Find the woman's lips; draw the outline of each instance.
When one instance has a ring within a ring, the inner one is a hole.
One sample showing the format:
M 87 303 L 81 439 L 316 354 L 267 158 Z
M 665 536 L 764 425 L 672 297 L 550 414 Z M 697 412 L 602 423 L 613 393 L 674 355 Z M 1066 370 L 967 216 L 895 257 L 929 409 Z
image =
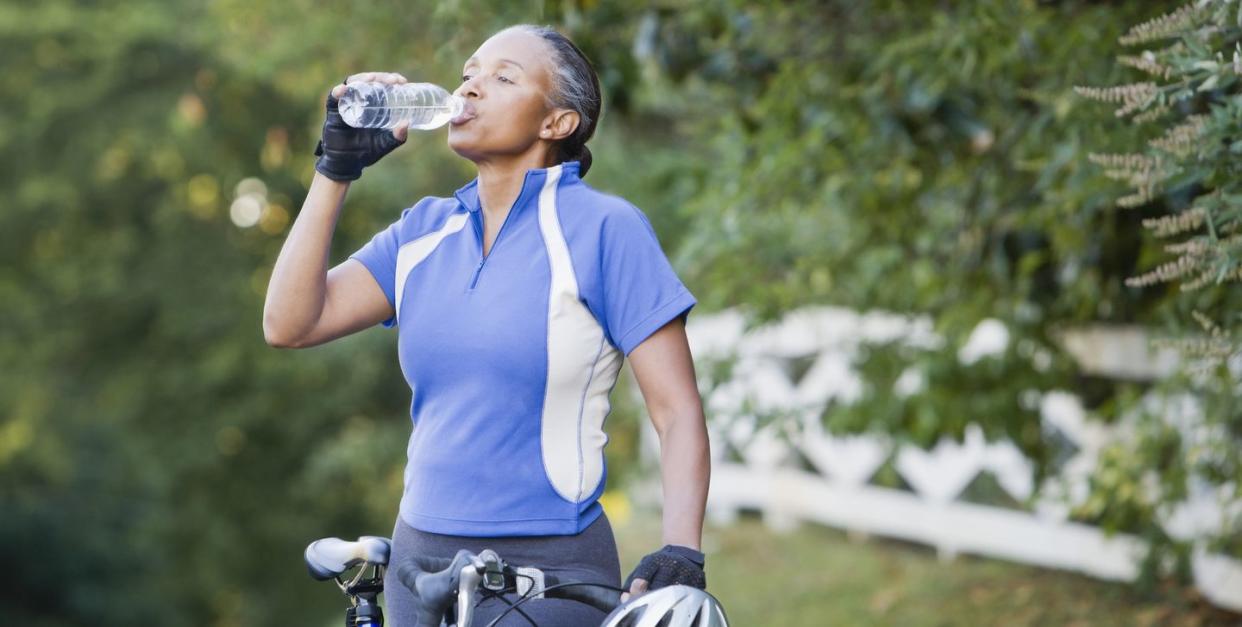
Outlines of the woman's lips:
M 450 124 L 455 126 L 458 125 L 463 124 L 476 117 L 476 112 L 472 104 L 468 102 L 466 102 L 461 113 L 457 116 L 450 120 Z

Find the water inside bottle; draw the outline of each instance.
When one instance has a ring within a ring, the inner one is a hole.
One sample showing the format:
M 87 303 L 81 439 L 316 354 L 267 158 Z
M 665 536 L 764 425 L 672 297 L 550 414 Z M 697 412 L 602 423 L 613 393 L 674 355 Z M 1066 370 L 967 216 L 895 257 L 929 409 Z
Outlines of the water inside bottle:
M 412 85 L 396 87 L 377 84 L 358 84 L 350 86 L 339 102 L 339 112 L 346 123 L 357 128 L 397 128 L 405 124 L 414 129 L 425 130 L 439 128 L 461 113 L 462 105 L 460 99 L 454 97 L 440 98 L 430 89 L 419 89 Z

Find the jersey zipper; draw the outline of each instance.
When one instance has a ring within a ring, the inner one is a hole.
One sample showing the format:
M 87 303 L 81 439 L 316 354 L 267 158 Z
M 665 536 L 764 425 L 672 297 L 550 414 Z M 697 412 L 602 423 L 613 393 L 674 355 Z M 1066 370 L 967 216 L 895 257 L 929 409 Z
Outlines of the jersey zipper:
M 476 267 L 469 286 L 469 289 L 473 290 L 477 284 L 478 279 L 484 264 L 485 259 L 481 259 Z
M 483 209 L 481 207 L 476 213 L 478 218 L 472 221 L 479 239 L 479 244 L 480 260 L 473 274 L 469 287 L 470 291 L 475 288 L 487 259 L 493 255 L 500 240 L 506 226 L 517 207 L 516 201 L 507 214 L 498 231 L 491 249 L 487 254 L 483 254 L 484 236 L 482 222 L 484 219 Z

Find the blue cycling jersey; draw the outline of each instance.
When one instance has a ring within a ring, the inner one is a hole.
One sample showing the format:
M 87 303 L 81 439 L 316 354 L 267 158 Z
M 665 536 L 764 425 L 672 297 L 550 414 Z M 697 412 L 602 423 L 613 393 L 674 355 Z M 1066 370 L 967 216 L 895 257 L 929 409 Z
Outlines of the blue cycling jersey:
M 610 408 L 609 396 L 625 355 L 666 323 L 689 312 L 696 301 L 673 271 L 646 216 L 626 200 L 591 189 L 578 176 L 578 161 L 528 171 L 519 194 L 486 257 L 482 252 L 483 218 L 475 179 L 449 198 L 427 197 L 402 212 L 401 217 L 351 256 L 368 268 L 394 308 L 395 316 L 382 324 L 398 327 L 399 363 L 411 390 L 411 434 L 400 515 L 413 528 L 428 532 L 469 536 L 565 535 L 579 533 L 598 517 L 606 477 L 603 424 Z

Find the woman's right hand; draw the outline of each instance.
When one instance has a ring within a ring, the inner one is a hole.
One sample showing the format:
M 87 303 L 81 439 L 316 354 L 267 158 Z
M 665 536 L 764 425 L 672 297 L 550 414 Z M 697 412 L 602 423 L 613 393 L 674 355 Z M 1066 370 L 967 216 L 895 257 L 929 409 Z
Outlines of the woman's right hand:
M 359 178 L 363 168 L 373 164 L 406 141 L 409 129 L 403 126 L 393 130 L 355 128 L 346 124 L 339 113 L 338 98 L 344 94 L 348 84 L 358 82 L 375 82 L 393 84 L 408 83 L 407 79 L 400 74 L 381 72 L 368 72 L 352 75 L 343 83 L 332 88 L 326 101 L 326 116 L 321 139 L 314 153 L 320 158 L 316 161 L 316 170 L 329 178 L 339 181 L 351 181 Z

